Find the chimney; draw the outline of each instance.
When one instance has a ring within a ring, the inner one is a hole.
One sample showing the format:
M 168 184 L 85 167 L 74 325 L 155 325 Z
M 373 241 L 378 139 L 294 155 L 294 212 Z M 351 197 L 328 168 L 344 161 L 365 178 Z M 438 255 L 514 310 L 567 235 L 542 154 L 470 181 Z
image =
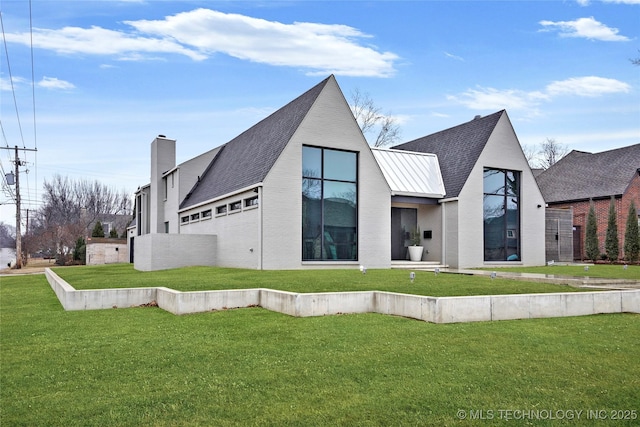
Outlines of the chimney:
M 176 141 L 163 135 L 158 135 L 151 144 L 151 167 L 150 210 L 150 233 L 160 233 L 164 232 L 164 202 L 165 198 L 163 180 L 163 174 L 169 170 L 174 168 L 176 164 Z
M 476 115 L 474 118 L 474 120 L 478 120 L 479 119 L 483 117 L 480 115 Z

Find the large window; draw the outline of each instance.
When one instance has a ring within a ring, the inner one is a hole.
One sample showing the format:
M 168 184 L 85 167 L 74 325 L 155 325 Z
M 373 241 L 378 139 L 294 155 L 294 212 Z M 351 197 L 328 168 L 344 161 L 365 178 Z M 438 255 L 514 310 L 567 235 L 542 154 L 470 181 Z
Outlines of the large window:
M 316 147 L 304 146 L 302 160 L 302 233 L 303 237 L 302 260 L 357 260 L 357 153 Z
M 514 171 L 485 168 L 483 181 L 484 195 L 484 261 L 520 261 L 520 205 L 519 201 L 520 195 L 520 172 Z

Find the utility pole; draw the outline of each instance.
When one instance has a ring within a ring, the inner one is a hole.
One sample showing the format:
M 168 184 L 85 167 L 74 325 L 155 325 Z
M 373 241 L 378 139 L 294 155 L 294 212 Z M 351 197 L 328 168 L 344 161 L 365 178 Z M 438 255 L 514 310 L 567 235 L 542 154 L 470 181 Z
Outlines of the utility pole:
M 19 160 L 19 149 L 17 145 L 14 147 L 15 153 L 15 175 L 16 197 L 16 265 L 16 269 L 22 269 L 22 262 L 21 215 L 21 200 L 19 182 L 19 167 L 26 165 L 26 162 Z M 25 151 L 37 151 L 37 149 L 33 149 L 21 148 Z M 4 149 L 9 149 L 9 147 L 0 147 Z

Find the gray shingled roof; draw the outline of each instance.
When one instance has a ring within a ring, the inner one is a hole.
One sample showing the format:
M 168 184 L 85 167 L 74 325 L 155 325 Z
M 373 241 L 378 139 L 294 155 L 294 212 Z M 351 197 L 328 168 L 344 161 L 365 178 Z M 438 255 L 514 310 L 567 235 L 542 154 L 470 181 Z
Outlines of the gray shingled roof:
M 306 115 L 332 75 L 303 94 L 224 145 L 217 154 L 190 193 L 181 204 L 181 209 L 214 199 L 237 190 L 262 182 Z
M 622 148 L 596 153 L 591 153 L 574 150 L 561 159 L 552 166 L 537 176 L 537 182 L 546 203 L 581 200 L 614 196 L 623 194 L 635 174 L 640 167 L 640 143 Z
M 487 116 L 476 118 L 471 121 L 418 139 L 393 147 L 395 149 L 437 154 L 446 191 L 446 197 L 457 197 L 464 185 L 470 173 L 477 161 L 501 116 L 507 112 L 502 110 Z

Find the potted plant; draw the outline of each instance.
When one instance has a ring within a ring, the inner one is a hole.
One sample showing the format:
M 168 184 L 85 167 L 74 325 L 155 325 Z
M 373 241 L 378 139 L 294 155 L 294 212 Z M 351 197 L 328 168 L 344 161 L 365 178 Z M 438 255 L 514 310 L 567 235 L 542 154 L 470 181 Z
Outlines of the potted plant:
M 408 247 L 409 253 L 409 257 L 411 261 L 421 261 L 423 253 L 424 248 L 421 244 L 421 235 L 419 225 L 410 233 L 410 246 Z

